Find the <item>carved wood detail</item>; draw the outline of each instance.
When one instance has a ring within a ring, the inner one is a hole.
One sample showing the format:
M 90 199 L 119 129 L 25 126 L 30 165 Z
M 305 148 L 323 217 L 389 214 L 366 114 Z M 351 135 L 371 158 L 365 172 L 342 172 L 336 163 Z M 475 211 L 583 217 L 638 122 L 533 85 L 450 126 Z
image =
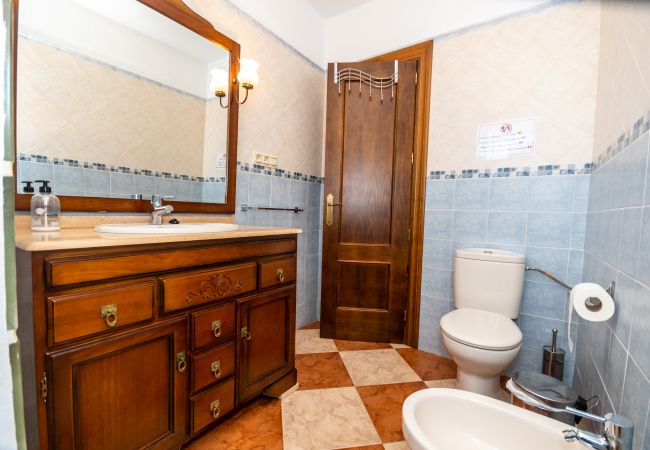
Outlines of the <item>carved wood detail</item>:
M 219 273 L 209 277 L 209 279 L 202 282 L 197 290 L 189 292 L 186 296 L 186 302 L 191 305 L 197 297 L 203 302 L 222 297 L 228 294 L 233 286 L 233 282 L 230 277 L 223 273 Z M 234 283 L 233 293 L 240 292 L 244 286 L 240 279 Z

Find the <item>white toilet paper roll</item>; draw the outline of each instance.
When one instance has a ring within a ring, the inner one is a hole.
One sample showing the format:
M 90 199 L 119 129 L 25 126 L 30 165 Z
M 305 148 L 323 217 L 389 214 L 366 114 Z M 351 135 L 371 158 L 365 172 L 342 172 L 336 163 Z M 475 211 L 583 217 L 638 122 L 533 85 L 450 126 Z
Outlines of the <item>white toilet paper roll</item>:
M 571 326 L 573 311 L 575 310 L 579 316 L 588 321 L 595 322 L 600 322 L 608 320 L 613 316 L 615 309 L 613 298 L 599 285 L 594 283 L 580 283 L 571 290 L 570 297 L 570 309 L 568 331 L 569 352 L 573 352 L 574 343 L 571 338 Z M 599 299 L 600 303 L 600 307 L 590 309 L 587 305 L 591 298 Z

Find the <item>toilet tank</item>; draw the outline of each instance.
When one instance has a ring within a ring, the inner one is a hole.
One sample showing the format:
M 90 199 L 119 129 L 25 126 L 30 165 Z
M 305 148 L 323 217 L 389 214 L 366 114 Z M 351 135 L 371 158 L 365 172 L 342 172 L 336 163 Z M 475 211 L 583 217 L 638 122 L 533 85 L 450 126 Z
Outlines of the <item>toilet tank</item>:
M 513 319 L 518 317 L 520 309 L 524 284 L 525 266 L 525 256 L 518 253 L 503 250 L 480 248 L 457 249 L 454 254 L 453 295 L 455 308 L 469 308 L 483 310 L 501 314 Z

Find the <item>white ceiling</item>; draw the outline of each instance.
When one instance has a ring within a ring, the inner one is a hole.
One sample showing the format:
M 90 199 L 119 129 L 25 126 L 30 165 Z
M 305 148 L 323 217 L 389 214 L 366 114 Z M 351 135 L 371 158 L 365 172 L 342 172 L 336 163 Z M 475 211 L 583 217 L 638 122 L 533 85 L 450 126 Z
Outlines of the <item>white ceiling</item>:
M 310 5 L 320 13 L 320 15 L 326 18 L 332 17 L 348 11 L 372 0 L 306 0 Z

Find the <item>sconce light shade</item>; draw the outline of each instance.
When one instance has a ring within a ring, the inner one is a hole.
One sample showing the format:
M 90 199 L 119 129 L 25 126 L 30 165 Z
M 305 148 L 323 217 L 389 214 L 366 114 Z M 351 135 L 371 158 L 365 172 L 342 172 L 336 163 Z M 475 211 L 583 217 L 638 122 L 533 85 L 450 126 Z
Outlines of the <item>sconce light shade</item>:
M 237 79 L 243 88 L 247 89 L 251 89 L 256 86 L 259 82 L 259 76 L 257 72 L 259 65 L 256 61 L 248 58 L 241 58 L 240 61 L 240 68 Z
M 227 94 L 229 85 L 229 76 L 227 71 L 223 69 L 214 69 L 210 71 L 211 77 L 210 85 L 209 86 L 211 91 L 218 97 L 223 97 Z

